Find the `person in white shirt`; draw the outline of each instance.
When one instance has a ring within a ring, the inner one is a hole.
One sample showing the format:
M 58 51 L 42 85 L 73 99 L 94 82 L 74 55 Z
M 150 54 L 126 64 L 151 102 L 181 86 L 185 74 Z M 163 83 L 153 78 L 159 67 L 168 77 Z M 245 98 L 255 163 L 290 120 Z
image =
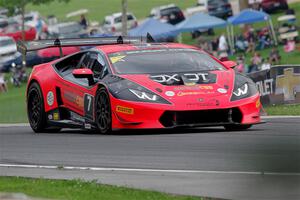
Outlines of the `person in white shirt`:
M 223 34 L 222 34 L 219 39 L 219 46 L 218 47 L 219 51 L 223 52 L 227 52 L 228 48 L 228 46 L 225 35 Z
M 6 82 L 4 76 L 4 74 L 2 73 L 0 73 L 0 92 L 7 92 L 7 87 Z

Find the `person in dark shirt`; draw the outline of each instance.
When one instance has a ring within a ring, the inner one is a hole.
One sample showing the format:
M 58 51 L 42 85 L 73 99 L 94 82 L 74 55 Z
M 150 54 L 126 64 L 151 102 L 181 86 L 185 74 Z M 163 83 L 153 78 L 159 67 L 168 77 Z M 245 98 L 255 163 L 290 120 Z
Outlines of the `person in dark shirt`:
M 86 19 L 84 15 L 81 15 L 81 18 L 79 23 L 85 30 L 87 28 L 88 24 Z

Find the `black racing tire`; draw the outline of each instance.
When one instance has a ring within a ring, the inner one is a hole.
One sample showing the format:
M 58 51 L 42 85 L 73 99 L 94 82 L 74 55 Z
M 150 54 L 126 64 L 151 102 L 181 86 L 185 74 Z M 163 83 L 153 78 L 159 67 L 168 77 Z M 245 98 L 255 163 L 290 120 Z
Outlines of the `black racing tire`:
M 112 117 L 110 100 L 109 95 L 106 89 L 104 88 L 99 88 L 96 94 L 95 103 L 95 113 L 96 123 L 98 130 L 101 134 L 107 134 L 111 133 L 112 129 Z
M 226 131 L 241 131 L 246 130 L 252 127 L 252 125 L 237 125 L 233 124 L 231 125 L 225 125 L 224 127 Z
M 56 133 L 58 132 L 62 129 L 58 127 L 49 127 L 47 126 L 47 122 L 46 115 L 44 107 L 44 101 L 42 93 L 40 87 L 37 82 L 33 82 L 29 87 L 27 95 L 27 110 L 28 120 L 32 129 L 35 133 L 45 133 L 43 132 L 52 133 Z
M 46 122 L 46 114 L 44 110 L 44 101 L 42 93 L 40 87 L 37 82 L 33 82 L 29 87 L 27 95 L 27 110 L 28 120 L 33 131 L 37 133 L 40 133 L 45 131 L 47 123 Z

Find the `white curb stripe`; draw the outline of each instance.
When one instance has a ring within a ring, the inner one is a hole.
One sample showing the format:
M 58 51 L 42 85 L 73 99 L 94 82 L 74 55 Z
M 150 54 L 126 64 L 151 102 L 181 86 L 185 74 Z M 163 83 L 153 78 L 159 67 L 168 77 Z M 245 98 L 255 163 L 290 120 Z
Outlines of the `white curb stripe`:
M 300 118 L 300 116 L 261 116 L 262 119 L 285 119 L 296 118 L 294 119 Z
M 300 173 L 293 173 L 267 172 L 245 171 L 217 171 L 195 170 L 175 170 L 169 169 L 171 170 L 163 169 L 147 169 L 129 168 L 125 168 L 93 167 L 86 167 L 66 166 L 44 165 L 28 165 L 8 164 L 0 164 L 0 167 L 15 168 L 19 168 L 40 169 L 56 169 L 73 170 L 77 170 L 98 171 L 108 171 L 129 172 L 150 172 L 171 173 L 192 173 L 213 174 L 235 174 L 256 175 L 271 175 L 292 176 L 300 176 Z

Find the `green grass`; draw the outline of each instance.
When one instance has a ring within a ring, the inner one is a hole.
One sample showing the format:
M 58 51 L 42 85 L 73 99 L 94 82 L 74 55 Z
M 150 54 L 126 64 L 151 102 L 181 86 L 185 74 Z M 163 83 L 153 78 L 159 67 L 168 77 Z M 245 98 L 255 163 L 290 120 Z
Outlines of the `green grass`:
M 300 105 L 277 105 L 273 106 L 269 106 L 264 108 L 268 115 L 289 115 L 293 116 L 300 115 Z
M 94 200 L 98 199 L 109 200 L 203 200 L 208 198 L 193 197 L 189 196 L 178 196 L 157 192 L 140 190 L 136 189 L 130 189 L 123 187 L 104 185 L 97 184 L 96 181 L 89 182 L 85 182 L 78 180 L 73 180 L 69 181 L 65 180 L 57 180 L 37 179 L 14 177 L 0 177 L 0 192 L 12 192 L 23 193 L 30 196 L 35 197 L 55 199 L 70 200 Z
M 89 10 L 87 17 L 90 20 L 98 21 L 99 22 L 103 22 L 105 16 L 117 12 L 121 12 L 121 0 L 109 0 L 111 1 L 103 0 L 71 0 L 67 3 L 51 2 L 53 3 L 38 6 L 30 5 L 27 8 L 28 11 L 32 10 L 36 10 L 40 12 L 44 16 L 46 16 L 54 14 L 57 18 L 61 20 L 65 20 L 65 15 L 70 12 L 85 8 Z M 140 19 L 146 18 L 150 13 L 150 11 L 153 7 L 168 4 L 173 3 L 177 5 L 183 9 L 190 7 L 196 4 L 196 0 L 128 0 L 128 11 L 133 12 L 136 17 Z M 79 17 L 75 18 L 72 20 L 79 20 Z
M 9 87 L 8 92 L 4 93 L 0 93 L 0 123 L 14 123 L 27 122 L 26 108 L 25 101 L 25 93 L 26 87 L 24 83 L 20 88 L 13 87 L 9 83 Z

